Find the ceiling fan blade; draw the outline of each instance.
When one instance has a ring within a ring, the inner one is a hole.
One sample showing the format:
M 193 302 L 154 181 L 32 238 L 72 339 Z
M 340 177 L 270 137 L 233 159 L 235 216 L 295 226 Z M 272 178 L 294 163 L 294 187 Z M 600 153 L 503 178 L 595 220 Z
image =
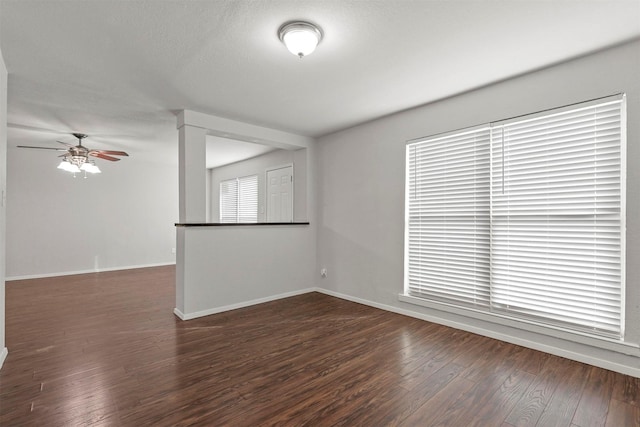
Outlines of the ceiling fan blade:
M 31 146 L 27 146 L 20 145 L 16 146 L 19 148 L 23 148 L 42 149 L 59 151 L 67 151 L 67 149 L 50 147 L 45 147 Z
M 94 157 L 100 158 L 105 160 L 114 161 L 118 161 L 121 159 L 114 157 L 94 151 L 90 151 L 88 154 Z
M 75 147 L 75 145 L 61 141 L 55 141 L 69 147 Z
M 106 154 L 111 155 L 124 156 L 128 156 L 128 154 L 127 153 L 123 151 L 105 150 L 90 150 L 90 154 L 95 152 L 96 153 Z

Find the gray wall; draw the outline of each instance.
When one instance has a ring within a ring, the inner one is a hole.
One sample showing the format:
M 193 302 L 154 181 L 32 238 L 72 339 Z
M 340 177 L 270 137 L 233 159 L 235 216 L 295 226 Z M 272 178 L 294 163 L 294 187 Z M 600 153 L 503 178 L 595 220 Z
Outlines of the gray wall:
M 313 288 L 313 272 L 315 264 L 315 228 L 311 225 L 265 225 L 255 226 L 240 226 L 201 227 L 177 228 L 179 251 L 184 253 L 184 269 L 185 281 L 191 285 L 184 288 L 184 296 L 177 297 L 176 306 L 180 317 L 189 319 L 309 291 Z
M 7 113 L 7 72 L 2 55 L 0 50 L 0 191 L 4 196 L 6 189 L 6 135 Z M 5 346 L 5 253 L 6 229 L 5 225 L 6 217 L 6 204 L 3 200 L 0 204 L 0 368 L 8 352 Z
M 307 221 L 307 190 L 306 179 L 307 173 L 306 148 L 298 150 L 277 150 L 243 161 L 215 168 L 209 170 L 208 193 L 210 197 L 208 202 L 209 212 L 209 222 L 219 222 L 219 185 L 221 181 L 251 175 L 258 175 L 258 222 L 266 222 L 266 169 L 292 164 L 294 177 L 294 221 Z
M 178 220 L 177 164 L 151 163 L 136 154 L 115 163 L 97 160 L 102 173 L 83 178 L 79 174 L 76 178 L 56 168 L 59 160 L 49 151 L 14 148 L 8 150 L 7 185 L 7 278 L 14 278 L 63 274 L 173 263 L 176 256 L 170 252 L 176 246 L 174 223 Z
M 640 375 L 640 353 L 637 345 L 640 340 L 640 80 L 640 41 L 628 44 L 564 63 L 418 108 L 406 111 L 321 138 L 318 142 L 319 195 L 317 268 L 325 267 L 329 270 L 327 279 L 317 279 L 317 285 L 342 296 L 522 344 L 596 364 Z M 458 313 L 423 307 L 399 301 L 398 295 L 403 292 L 404 191 L 405 141 L 412 139 L 614 94 L 626 91 L 628 112 L 627 174 L 626 339 L 632 346 L 588 340 L 576 344 L 567 336 L 550 337 L 542 333 L 526 332 L 502 322 L 472 319 Z M 616 349 L 611 352 L 601 347 Z

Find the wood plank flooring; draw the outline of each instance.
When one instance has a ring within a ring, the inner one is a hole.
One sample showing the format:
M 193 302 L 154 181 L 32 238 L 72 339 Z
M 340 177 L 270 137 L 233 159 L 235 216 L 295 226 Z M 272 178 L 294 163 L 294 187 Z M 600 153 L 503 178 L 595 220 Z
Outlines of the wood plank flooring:
M 9 355 L 0 374 L 0 426 L 12 426 L 374 426 L 640 426 L 640 380 L 532 350 L 315 293 L 290 298 L 184 322 L 174 317 L 174 267 L 154 268 L 10 282 L 6 284 L 7 340 Z

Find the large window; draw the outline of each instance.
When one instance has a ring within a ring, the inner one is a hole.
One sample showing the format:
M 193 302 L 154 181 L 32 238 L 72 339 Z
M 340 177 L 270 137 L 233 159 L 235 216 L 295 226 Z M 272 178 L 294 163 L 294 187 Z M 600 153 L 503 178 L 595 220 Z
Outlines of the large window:
M 407 146 L 407 193 L 406 294 L 425 299 L 565 329 L 618 338 L 623 337 L 624 253 L 623 237 L 625 117 L 623 96 L 615 96 L 410 142 Z
M 220 222 L 225 223 L 253 223 L 257 222 L 258 191 L 258 178 L 256 174 L 249 176 L 231 179 L 220 182 Z

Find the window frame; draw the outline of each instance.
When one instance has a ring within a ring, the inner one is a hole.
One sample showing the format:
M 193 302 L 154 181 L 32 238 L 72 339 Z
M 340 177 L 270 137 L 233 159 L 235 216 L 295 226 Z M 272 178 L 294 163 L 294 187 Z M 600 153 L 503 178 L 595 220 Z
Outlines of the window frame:
M 401 301 L 407 302 L 492 322 L 522 328 L 526 325 L 525 329 L 566 339 L 592 344 L 596 342 L 605 343 L 605 347 L 611 344 L 617 352 L 631 345 L 624 341 L 624 328 L 626 309 L 625 305 L 626 291 L 626 268 L 625 264 L 626 254 L 626 238 L 625 234 L 626 218 L 626 147 L 627 143 L 626 108 L 626 98 L 624 94 L 615 95 L 547 110 L 481 125 L 414 139 L 407 141 L 405 175 L 405 202 L 404 285 L 403 293 L 398 296 Z M 612 336 L 608 334 L 593 334 L 580 329 L 569 328 L 536 320 L 532 318 L 521 318 L 510 313 L 506 313 L 496 310 L 491 306 L 489 310 L 456 304 L 446 301 L 440 301 L 413 296 L 409 291 L 409 214 L 410 193 L 409 176 L 410 165 L 409 152 L 409 145 L 425 141 L 473 131 L 487 126 L 493 127 L 558 112 L 577 109 L 616 100 L 620 100 L 620 162 L 619 166 L 620 174 L 619 184 L 620 188 L 620 220 L 619 224 L 620 242 L 620 336 Z

